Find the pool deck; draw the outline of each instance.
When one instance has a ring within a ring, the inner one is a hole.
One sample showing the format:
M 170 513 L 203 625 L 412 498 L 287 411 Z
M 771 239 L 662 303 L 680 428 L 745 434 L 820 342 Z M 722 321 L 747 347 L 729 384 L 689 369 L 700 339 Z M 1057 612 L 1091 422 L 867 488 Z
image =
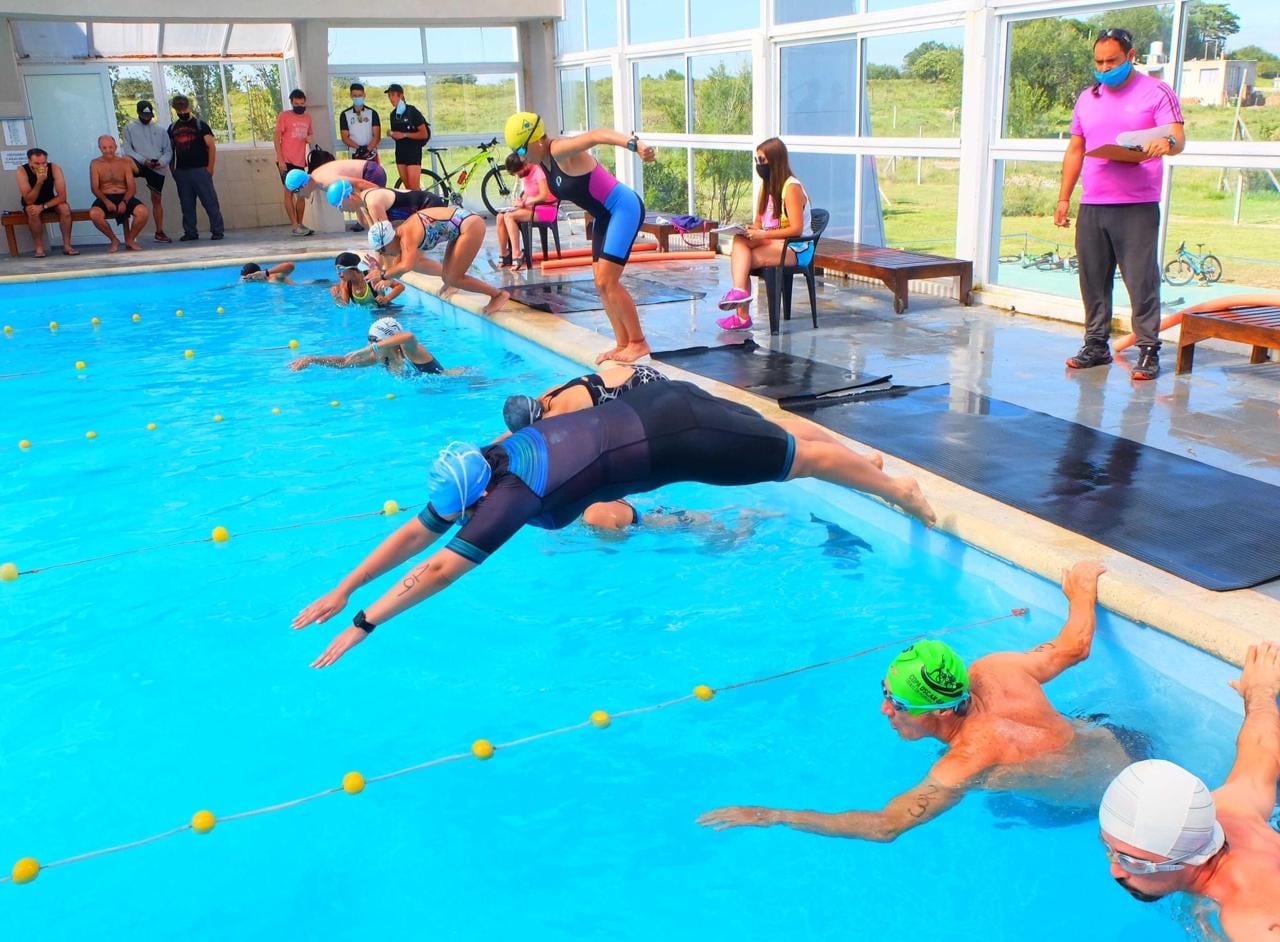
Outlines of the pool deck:
M 819 288 L 819 329 L 813 330 L 800 281 L 794 315 L 773 338 L 762 315 L 752 336 L 760 345 L 843 367 L 893 373 L 894 383 L 914 385 L 950 383 L 954 389 L 1007 401 L 1280 486 L 1280 363 L 1249 366 L 1246 347 L 1211 342 L 1200 345 L 1194 374 L 1173 375 L 1173 348 L 1165 345 L 1165 373 L 1153 383 L 1132 384 L 1121 360 L 1109 368 L 1071 374 L 1062 363 L 1080 344 L 1079 326 L 979 305 L 964 307 L 942 296 L 913 291 L 909 313 L 893 315 L 889 292 L 881 287 L 830 279 Z M 1066 565 L 1083 558 L 1098 558 L 1109 568 L 1100 585 L 1101 604 L 1122 615 L 1157 628 L 1220 657 L 1240 664 L 1248 643 L 1280 639 L 1280 579 L 1253 590 L 1212 592 L 886 455 L 887 472 L 916 474 L 939 516 L 939 528 L 982 550 L 1054 580 Z M 293 238 L 283 229 L 229 234 L 227 241 L 159 246 L 142 253 L 107 255 L 104 247 L 83 247 L 79 257 L 22 258 L 0 261 L 0 283 L 226 265 L 263 260 L 330 258 L 340 250 L 362 250 L 365 237 L 354 233 Z M 715 326 L 717 298 L 729 287 L 727 261 L 635 265 L 633 275 L 707 293 L 704 300 L 642 306 L 639 313 L 654 350 L 725 342 L 726 336 Z M 558 317 L 512 304 L 489 320 L 585 366 L 612 343 L 602 310 Z M 750 405 L 767 415 L 784 415 L 773 402 L 704 378 L 683 375 L 718 394 Z M 495 272 L 489 263 L 495 253 L 492 234 L 472 273 L 495 284 L 542 277 Z M 449 303 L 477 313 L 486 299 L 463 293 Z M 437 279 L 411 274 L 405 281 L 432 294 L 440 288 Z M 555 276 L 564 279 L 590 278 L 589 270 L 581 267 Z M 580 231 L 566 245 L 581 244 Z

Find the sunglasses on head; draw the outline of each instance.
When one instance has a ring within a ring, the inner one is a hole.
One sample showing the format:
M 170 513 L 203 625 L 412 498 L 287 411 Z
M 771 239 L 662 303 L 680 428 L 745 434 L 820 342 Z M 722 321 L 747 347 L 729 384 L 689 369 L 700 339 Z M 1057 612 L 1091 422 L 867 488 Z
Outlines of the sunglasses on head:
M 1131 875 L 1147 875 L 1166 872 L 1177 872 L 1186 868 L 1188 859 L 1203 854 L 1212 843 L 1212 837 L 1204 847 L 1180 857 L 1158 862 L 1137 858 L 1119 851 L 1112 847 L 1104 839 L 1102 842 L 1107 859 L 1118 864 L 1122 870 Z
M 1124 46 L 1128 47 L 1132 47 L 1133 42 L 1132 35 L 1129 31 L 1121 28 L 1102 29 L 1097 35 L 1095 40 L 1095 44 L 1104 40 L 1113 39 L 1119 42 Z

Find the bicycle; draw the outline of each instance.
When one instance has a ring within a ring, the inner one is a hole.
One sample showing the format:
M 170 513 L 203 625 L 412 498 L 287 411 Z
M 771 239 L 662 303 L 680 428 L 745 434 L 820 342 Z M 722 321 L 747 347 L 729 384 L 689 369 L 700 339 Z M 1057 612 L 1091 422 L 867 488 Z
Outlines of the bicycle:
M 1187 250 L 1185 240 L 1179 246 L 1176 257 L 1169 262 L 1163 270 L 1164 280 L 1174 286 L 1189 284 L 1193 277 L 1205 284 L 1220 281 L 1223 275 L 1223 268 L 1218 258 L 1211 254 L 1202 254 L 1198 255 Z M 1198 249 L 1203 250 L 1203 243 L 1197 243 Z
M 499 164 L 490 151 L 499 144 L 496 137 L 489 142 L 477 145 L 478 152 L 450 172 L 443 162 L 444 148 L 429 148 L 425 149 L 439 161 L 444 177 L 425 167 L 421 171 L 420 188 L 433 193 L 455 206 L 462 207 L 462 193 L 474 179 L 478 171 L 487 164 L 489 168 L 483 177 L 481 188 L 482 199 L 488 212 L 496 217 L 499 210 L 508 206 L 513 188 L 507 178 L 505 167 Z M 403 183 L 398 177 L 394 186 L 401 187 Z

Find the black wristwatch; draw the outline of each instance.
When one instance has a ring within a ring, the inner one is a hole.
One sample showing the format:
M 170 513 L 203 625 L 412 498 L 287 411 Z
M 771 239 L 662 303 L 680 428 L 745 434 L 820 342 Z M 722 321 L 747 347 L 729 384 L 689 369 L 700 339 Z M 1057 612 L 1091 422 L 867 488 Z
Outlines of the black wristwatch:
M 353 626 L 363 630 L 367 634 L 371 633 L 375 629 L 376 625 L 367 620 L 364 610 L 360 610 L 355 615 L 352 622 Z
M 1172 135 L 1168 135 L 1164 138 L 1169 144 L 1171 149 L 1176 148 L 1178 143 L 1176 137 Z
M 626 147 L 633 152 L 638 152 L 638 145 L 639 139 L 637 134 L 633 131 L 631 138 L 627 141 Z

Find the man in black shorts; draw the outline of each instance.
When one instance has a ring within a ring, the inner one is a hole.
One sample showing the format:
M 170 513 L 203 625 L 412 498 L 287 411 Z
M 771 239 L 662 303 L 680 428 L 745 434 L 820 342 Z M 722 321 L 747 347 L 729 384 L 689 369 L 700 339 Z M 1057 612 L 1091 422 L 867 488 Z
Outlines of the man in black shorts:
M 154 241 L 164 243 L 172 241 L 164 231 L 164 217 L 162 193 L 166 178 L 167 169 L 172 159 L 172 151 L 168 133 L 155 121 L 154 108 L 150 101 L 142 100 L 137 105 L 138 118 L 125 127 L 122 137 L 122 154 L 133 161 L 135 166 L 134 177 L 143 179 L 150 193 L 151 215 L 155 230 Z
M 744 405 L 717 398 L 690 384 L 672 381 L 646 384 L 608 403 L 538 422 L 487 448 L 457 442 L 445 449 L 430 470 L 430 502 L 418 516 L 401 527 L 331 591 L 304 608 L 292 622 L 295 629 L 326 621 L 341 611 L 354 590 L 426 549 L 462 517 L 463 527 L 450 542 L 354 619 L 311 666 L 320 668 L 333 664 L 381 623 L 437 593 L 487 559 L 526 524 L 557 530 L 576 520 L 588 505 L 685 481 L 730 486 L 812 477 L 879 496 L 932 526 L 936 517 L 913 477 L 891 478 L 881 470 L 877 458 L 860 457 L 817 426 L 799 420 L 769 421 Z
M 389 135 L 395 142 L 395 159 L 403 188 L 407 190 L 419 190 L 423 149 L 430 138 L 430 126 L 419 110 L 405 101 L 403 88 L 399 83 L 394 83 L 385 90 L 391 106 Z
M 117 140 L 109 135 L 101 135 L 97 141 L 102 156 L 90 162 L 91 189 L 95 197 L 90 210 L 90 218 L 94 226 L 109 238 L 110 244 L 109 253 L 117 253 L 120 245 L 108 220 L 120 225 L 126 247 L 131 250 L 141 250 L 137 237 L 149 218 L 148 210 L 136 197 L 136 186 L 134 176 L 135 164 L 130 158 L 117 155 Z

